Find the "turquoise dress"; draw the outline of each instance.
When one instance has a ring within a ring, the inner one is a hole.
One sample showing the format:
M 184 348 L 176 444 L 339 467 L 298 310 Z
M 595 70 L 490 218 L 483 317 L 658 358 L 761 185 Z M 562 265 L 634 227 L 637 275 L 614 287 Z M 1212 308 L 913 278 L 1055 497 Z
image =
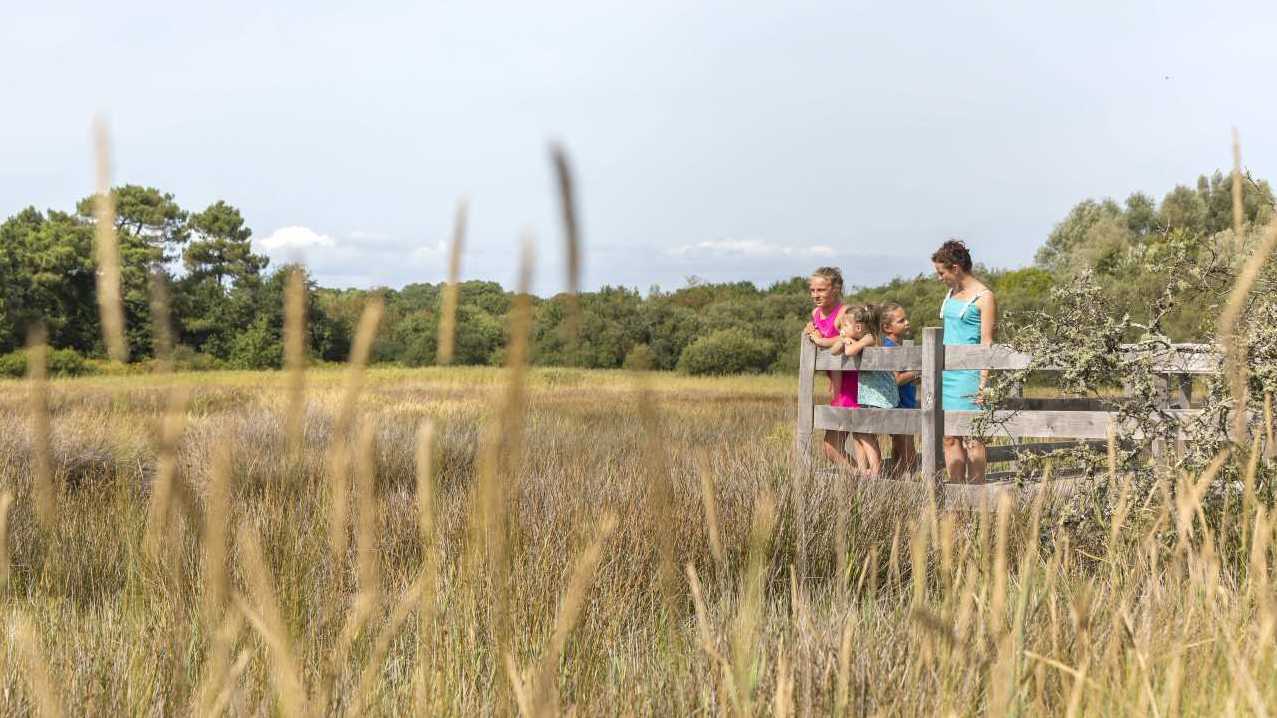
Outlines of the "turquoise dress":
M 943 340 L 945 345 L 978 345 L 981 340 L 981 312 L 976 302 L 984 292 L 979 292 L 966 302 L 947 295 L 942 305 L 940 315 L 943 320 Z M 953 370 L 944 372 L 942 387 L 942 408 L 947 411 L 977 411 L 981 408 L 976 404 L 975 399 L 979 390 L 980 370 Z
M 872 371 L 860 370 L 858 380 L 858 401 L 861 407 L 888 408 L 895 408 L 899 406 L 900 399 L 894 373 L 889 371 Z

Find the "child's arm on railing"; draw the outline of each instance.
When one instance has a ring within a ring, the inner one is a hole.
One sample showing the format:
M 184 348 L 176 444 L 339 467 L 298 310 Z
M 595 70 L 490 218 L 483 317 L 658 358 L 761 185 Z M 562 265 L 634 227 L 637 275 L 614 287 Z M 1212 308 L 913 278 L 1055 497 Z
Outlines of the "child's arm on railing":
M 850 341 L 845 345 L 844 352 L 845 356 L 858 356 L 864 348 L 871 347 L 876 345 L 876 339 L 874 335 L 870 334 L 866 334 L 857 340 Z
M 895 376 L 897 385 L 902 386 L 910 384 L 918 380 L 920 372 L 916 371 L 901 371 L 895 373 Z

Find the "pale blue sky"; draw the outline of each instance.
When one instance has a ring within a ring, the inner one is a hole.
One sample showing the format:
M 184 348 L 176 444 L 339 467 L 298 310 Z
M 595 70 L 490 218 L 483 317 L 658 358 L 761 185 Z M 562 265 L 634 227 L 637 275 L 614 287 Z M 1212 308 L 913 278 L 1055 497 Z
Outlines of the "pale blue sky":
M 501 3 L 222 3 L 52 2 L 6 6 L 0 33 L 0 215 L 28 206 L 67 208 L 92 189 L 90 122 L 95 111 L 107 117 L 115 143 L 114 180 L 161 187 L 195 210 L 220 197 L 242 209 L 257 238 L 278 260 L 298 244 L 323 284 L 343 287 L 441 280 L 446 268 L 441 251 L 459 195 L 473 204 L 465 275 L 512 283 L 519 234 L 528 227 L 539 240 L 538 293 L 562 287 L 561 240 L 546 144 L 555 138 L 567 145 L 577 170 L 585 240 L 585 285 L 681 286 L 686 275 L 767 283 L 828 263 L 839 264 L 853 284 L 927 271 L 930 251 L 951 234 L 968 240 L 978 260 L 996 266 L 1026 265 L 1052 226 L 1078 200 L 1141 190 L 1159 197 L 1175 183 L 1230 164 L 1230 127 L 1241 131 L 1246 164 L 1262 177 L 1276 176 L 1277 3 L 693 3 L 647 2 Z

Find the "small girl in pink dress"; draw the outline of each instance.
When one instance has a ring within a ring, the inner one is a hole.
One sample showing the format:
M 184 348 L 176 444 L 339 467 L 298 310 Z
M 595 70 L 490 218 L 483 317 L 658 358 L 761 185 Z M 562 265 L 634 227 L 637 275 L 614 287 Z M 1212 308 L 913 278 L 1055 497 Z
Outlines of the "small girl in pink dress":
M 829 348 L 840 339 L 839 322 L 846 308 L 841 301 L 843 282 L 840 271 L 833 267 L 820 267 L 809 278 L 809 292 L 815 306 L 805 332 L 817 346 Z M 858 371 L 829 371 L 831 397 L 830 406 L 857 409 Z M 847 432 L 826 429 L 822 448 L 827 458 L 840 467 L 853 468 L 845 447 L 848 437 Z M 858 454 L 855 462 L 861 463 Z

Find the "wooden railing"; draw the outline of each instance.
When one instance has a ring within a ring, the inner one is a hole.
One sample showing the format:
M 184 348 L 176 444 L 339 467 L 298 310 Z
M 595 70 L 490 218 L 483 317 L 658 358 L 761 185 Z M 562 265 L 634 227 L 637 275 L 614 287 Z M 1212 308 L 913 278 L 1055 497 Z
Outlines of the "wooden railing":
M 945 411 L 940 394 L 944 370 L 1011 370 L 1031 367 L 1033 358 L 1003 345 L 943 345 L 941 328 L 924 328 L 921 345 L 865 349 L 859 357 L 834 356 L 804 336 L 801 341 L 798 425 L 796 435 L 798 458 L 810 469 L 813 431 L 826 430 L 880 434 L 920 435 L 919 469 L 923 479 L 942 480 L 944 470 L 943 437 L 976 435 L 976 420 L 982 411 Z M 993 413 L 1000 437 L 1103 440 L 1119 416 L 1103 409 L 1104 403 L 1093 398 L 1013 399 Z M 841 408 L 815 404 L 813 394 L 817 373 L 832 370 L 921 371 L 918 409 Z M 1161 378 L 1161 402 L 1168 415 L 1188 415 L 1196 411 L 1190 408 L 1192 375 L 1219 372 L 1220 356 L 1203 345 L 1180 345 L 1152 351 L 1153 369 Z M 1041 453 L 1077 443 L 1050 442 L 1007 447 L 990 447 L 990 461 L 1007 461 L 1022 452 Z M 1154 453 L 1162 451 L 1160 439 L 1152 441 Z M 1050 371 L 1054 368 L 1034 366 L 1035 370 Z

